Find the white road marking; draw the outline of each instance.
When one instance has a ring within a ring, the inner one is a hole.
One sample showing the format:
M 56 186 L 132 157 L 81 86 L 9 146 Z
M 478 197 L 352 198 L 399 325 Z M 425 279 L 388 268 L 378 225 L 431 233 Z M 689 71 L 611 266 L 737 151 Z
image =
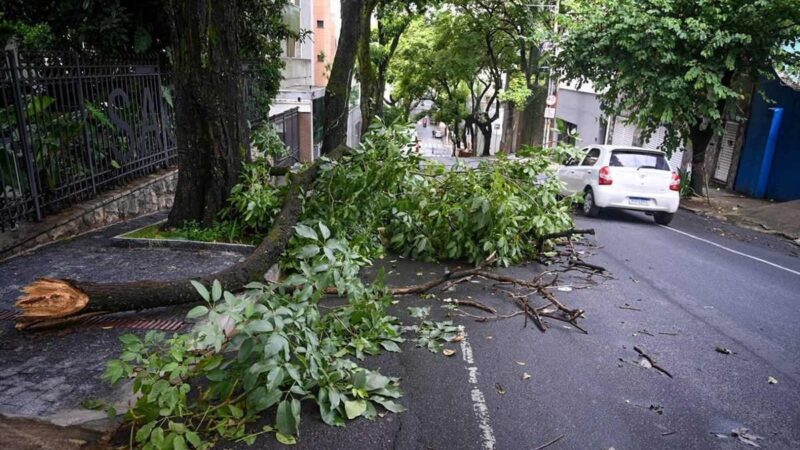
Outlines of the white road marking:
M 800 272 L 771 262 L 745 253 L 735 250 L 714 242 L 667 226 L 659 225 L 663 228 L 683 235 L 691 238 L 711 245 L 724 250 L 765 264 L 784 271 L 800 276 Z
M 478 421 L 478 425 L 480 429 L 483 442 L 482 447 L 487 450 L 494 450 L 496 443 L 494 432 L 490 424 L 488 407 L 485 400 L 485 396 L 479 388 L 477 379 L 478 371 L 477 367 L 471 366 L 474 362 L 472 348 L 468 341 L 466 331 L 462 328 L 461 332 L 463 336 L 460 344 L 463 361 L 469 365 L 466 367 L 469 377 L 469 381 L 473 386 L 470 393 L 473 404 L 473 410 Z

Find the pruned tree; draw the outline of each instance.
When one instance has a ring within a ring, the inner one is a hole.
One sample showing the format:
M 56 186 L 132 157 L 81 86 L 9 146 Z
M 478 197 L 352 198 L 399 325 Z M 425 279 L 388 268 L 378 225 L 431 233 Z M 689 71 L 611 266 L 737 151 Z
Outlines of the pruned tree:
M 800 36 L 800 8 L 795 0 L 687 0 L 657 1 L 616 0 L 612 1 L 580 1 L 573 4 L 566 36 L 561 46 L 559 63 L 567 79 L 592 82 L 599 95 L 604 111 L 610 115 L 624 115 L 640 129 L 645 139 L 663 125 L 668 130 L 663 146 L 670 151 L 676 149 L 682 141 L 690 143 L 692 151 L 692 187 L 696 193 L 704 192 L 706 148 L 714 133 L 721 129 L 724 110 L 728 101 L 740 99 L 742 95 L 735 83 L 737 76 L 772 77 L 775 69 L 785 64 L 797 64 L 799 56 L 787 51 L 783 46 L 795 44 Z

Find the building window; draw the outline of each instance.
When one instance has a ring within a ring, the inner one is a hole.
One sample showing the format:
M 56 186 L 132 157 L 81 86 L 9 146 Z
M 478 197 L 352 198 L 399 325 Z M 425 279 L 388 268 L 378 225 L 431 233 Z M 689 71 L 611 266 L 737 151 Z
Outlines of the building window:
M 317 28 L 324 28 L 324 20 L 317 20 Z

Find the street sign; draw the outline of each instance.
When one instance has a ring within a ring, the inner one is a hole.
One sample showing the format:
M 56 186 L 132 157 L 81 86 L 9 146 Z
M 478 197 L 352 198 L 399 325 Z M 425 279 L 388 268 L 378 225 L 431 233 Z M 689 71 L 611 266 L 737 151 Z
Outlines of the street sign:
M 550 107 L 546 107 L 544 113 L 544 117 L 548 119 L 552 119 L 555 118 L 555 112 L 556 112 L 555 108 Z
M 552 107 L 556 105 L 557 101 L 557 96 L 555 95 L 549 95 L 546 100 L 546 105 Z

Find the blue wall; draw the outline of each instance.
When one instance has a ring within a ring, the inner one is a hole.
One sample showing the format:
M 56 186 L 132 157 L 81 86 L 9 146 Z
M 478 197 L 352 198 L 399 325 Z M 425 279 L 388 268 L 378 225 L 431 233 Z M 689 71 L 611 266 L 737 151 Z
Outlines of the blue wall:
M 773 113 L 769 108 L 776 107 L 784 108 L 783 117 L 779 131 L 773 160 L 766 191 L 766 197 L 780 201 L 800 199 L 800 92 L 783 85 L 777 80 L 760 83 L 760 88 L 773 103 L 767 103 L 762 95 L 756 94 L 753 99 L 750 117 L 741 154 L 735 187 L 737 191 L 753 196 L 758 182 L 759 172 L 772 119 Z

